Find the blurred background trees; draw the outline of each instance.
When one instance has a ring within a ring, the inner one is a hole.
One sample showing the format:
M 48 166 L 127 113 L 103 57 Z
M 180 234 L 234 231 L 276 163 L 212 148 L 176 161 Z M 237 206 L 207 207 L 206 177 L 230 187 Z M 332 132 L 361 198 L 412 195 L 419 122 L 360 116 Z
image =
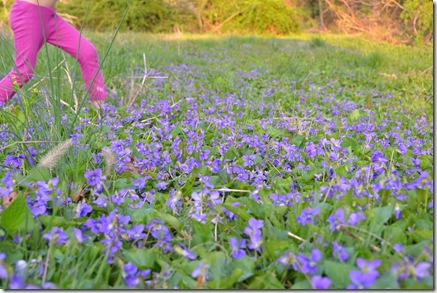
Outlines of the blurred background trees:
M 117 27 L 129 3 L 132 3 L 120 30 L 158 33 L 162 32 L 223 33 L 286 35 L 308 31 L 342 33 L 360 33 L 381 40 L 397 43 L 426 43 L 432 39 L 433 13 L 433 3 L 429 0 L 132 0 L 73 0 L 61 0 L 58 6 L 58 11 L 78 28 L 85 23 L 85 28 L 100 31 L 111 31 Z M 0 26 L 7 27 L 9 9 L 14 0 L 2 0 L 3 4 L 0 10 Z

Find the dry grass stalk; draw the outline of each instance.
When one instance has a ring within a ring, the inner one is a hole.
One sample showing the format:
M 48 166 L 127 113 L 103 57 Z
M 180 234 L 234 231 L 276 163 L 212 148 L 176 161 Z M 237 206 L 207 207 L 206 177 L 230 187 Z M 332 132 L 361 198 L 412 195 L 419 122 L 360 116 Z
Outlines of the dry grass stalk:
M 69 23 L 72 25 L 75 25 L 77 23 L 81 23 L 79 19 L 75 16 L 65 13 L 58 13 L 59 15 Z M 60 1 L 63 2 L 67 2 L 65 1 Z
M 112 168 L 115 163 L 115 158 L 114 154 L 110 148 L 108 147 L 106 147 L 102 149 L 102 153 L 104 157 L 107 167 L 106 171 L 105 172 L 105 176 L 108 176 L 109 174 L 112 170 Z
M 64 141 L 54 148 L 43 157 L 37 166 L 42 167 L 48 168 L 50 169 L 54 167 L 61 156 L 67 151 L 69 147 L 73 144 L 72 139 L 67 139 L 69 140 Z

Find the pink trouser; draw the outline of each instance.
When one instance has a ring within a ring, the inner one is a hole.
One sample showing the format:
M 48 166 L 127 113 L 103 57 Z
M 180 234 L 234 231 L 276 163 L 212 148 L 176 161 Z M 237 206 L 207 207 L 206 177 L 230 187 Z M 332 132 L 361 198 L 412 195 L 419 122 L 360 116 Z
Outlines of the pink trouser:
M 34 4 L 24 1 L 16 0 L 11 9 L 10 16 L 10 24 L 14 34 L 15 60 L 15 67 L 0 83 L 0 102 L 5 102 L 13 96 L 15 92 L 13 82 L 15 81 L 19 87 L 20 87 L 31 79 L 34 73 L 38 53 L 45 41 L 62 49 L 78 60 L 81 68 L 82 74 L 85 84 L 89 90 L 91 100 L 101 100 L 105 99 L 107 95 L 103 77 L 99 67 L 98 54 L 93 44 L 80 34 L 77 30 L 58 15 L 54 8 Z

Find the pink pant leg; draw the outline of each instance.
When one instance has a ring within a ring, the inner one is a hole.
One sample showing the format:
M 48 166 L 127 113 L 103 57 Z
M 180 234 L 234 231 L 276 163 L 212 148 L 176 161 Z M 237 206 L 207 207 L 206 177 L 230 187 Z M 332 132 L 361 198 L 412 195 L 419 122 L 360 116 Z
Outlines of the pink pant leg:
M 27 82 L 31 79 L 34 73 L 38 53 L 44 43 L 44 37 L 40 14 L 42 17 L 43 23 L 49 18 L 51 11 L 48 9 L 42 9 L 40 13 L 37 6 L 26 2 L 17 1 L 12 7 L 10 15 L 10 23 L 14 34 L 15 64 L 14 69 L 5 77 L 0 82 L 0 102 L 5 102 L 13 96 L 15 92 L 13 83 L 16 82 L 19 87 L 23 86 Z
M 60 48 L 67 52 L 79 62 L 85 84 L 89 90 L 91 96 L 91 100 L 104 100 L 107 96 L 103 77 L 101 72 L 99 69 L 99 63 L 97 51 L 93 44 L 79 33 L 80 32 L 58 15 L 56 16 L 51 24 L 49 33 L 47 36 L 47 42 Z

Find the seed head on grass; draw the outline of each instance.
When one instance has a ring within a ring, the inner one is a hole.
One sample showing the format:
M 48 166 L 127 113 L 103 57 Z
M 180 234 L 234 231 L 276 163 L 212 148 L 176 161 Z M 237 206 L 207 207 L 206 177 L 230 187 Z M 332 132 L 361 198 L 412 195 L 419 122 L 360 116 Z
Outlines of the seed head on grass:
M 73 143 L 72 139 L 67 139 L 69 140 L 64 141 L 54 148 L 43 157 L 38 165 L 39 167 L 43 167 L 51 169 L 55 166 L 60 157 L 64 154 Z
M 110 148 L 108 147 L 106 147 L 102 149 L 102 153 L 104 157 L 105 161 L 107 165 L 107 168 L 105 172 L 105 176 L 108 176 L 110 173 L 114 164 L 115 164 L 115 158 L 114 154 Z

